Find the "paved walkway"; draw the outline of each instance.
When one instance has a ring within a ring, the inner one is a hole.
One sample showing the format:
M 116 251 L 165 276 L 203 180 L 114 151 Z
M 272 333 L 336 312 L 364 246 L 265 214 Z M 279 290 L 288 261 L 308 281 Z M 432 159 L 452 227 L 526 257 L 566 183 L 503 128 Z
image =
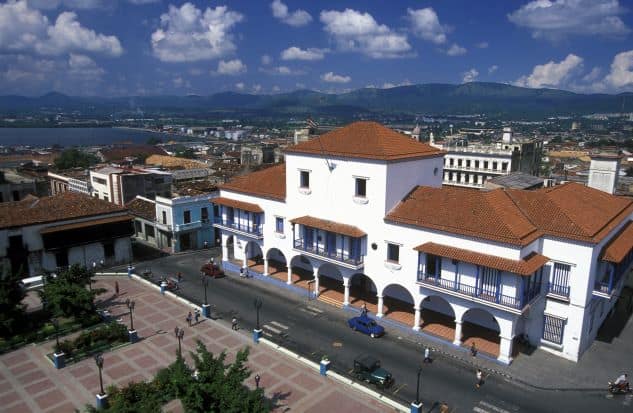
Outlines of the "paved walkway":
M 189 351 L 194 350 L 196 340 L 202 340 L 210 351 L 215 354 L 227 350 L 227 361 L 232 362 L 239 349 L 250 346 L 249 366 L 253 373 L 261 376 L 260 385 L 265 388 L 266 395 L 277 402 L 276 411 L 318 412 L 335 411 L 389 412 L 394 409 L 358 391 L 343 385 L 331 378 L 321 377 L 317 371 L 263 344 L 253 346 L 249 331 L 233 332 L 227 322 L 204 320 L 192 327 L 186 326 L 185 317 L 190 308 L 178 300 L 160 295 L 158 291 L 140 282 L 123 277 L 106 277 L 96 277 L 95 287 L 107 288 L 108 292 L 101 296 L 100 307 L 107 308 L 113 316 L 128 324 L 130 319 L 124 302 L 128 298 L 135 301 L 134 324 L 142 341 L 104 354 L 103 386 L 112 384 L 123 385 L 132 381 L 149 380 L 160 369 L 174 361 L 178 344 L 173 332 L 175 326 L 184 327 L 183 353 L 190 363 Z M 57 371 L 45 355 L 52 351 L 54 341 L 35 346 L 29 346 L 0 356 L 0 409 L 3 413 L 56 412 L 71 412 L 75 409 L 83 409 L 86 404 L 94 404 L 99 385 L 97 368 L 93 359 L 89 358 Z M 120 284 L 120 294 L 116 298 L 113 293 L 115 279 Z M 254 387 L 253 378 L 247 385 Z

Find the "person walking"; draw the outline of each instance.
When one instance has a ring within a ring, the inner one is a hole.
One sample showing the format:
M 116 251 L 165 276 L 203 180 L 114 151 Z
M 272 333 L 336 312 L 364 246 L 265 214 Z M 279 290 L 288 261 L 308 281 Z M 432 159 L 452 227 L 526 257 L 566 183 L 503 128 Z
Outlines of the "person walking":
M 260 379 L 261 379 L 259 375 L 260 374 L 256 374 L 254 378 L 255 379 L 256 389 L 259 389 Z
M 200 315 L 200 311 L 197 309 L 195 309 L 194 313 L 195 323 L 198 324 L 199 322 Z
M 361 314 L 362 316 L 366 316 L 367 314 L 367 310 L 368 312 L 367 308 L 366 303 L 363 303 L 362 307 L 361 305 Z
M 193 319 L 192 314 L 190 310 L 186 318 L 186 320 L 190 328 L 192 325 L 192 317 Z
M 237 318 L 233 317 L 232 320 L 232 330 L 237 331 L 238 329 L 238 323 Z
M 476 374 L 476 388 L 480 388 L 480 387 L 483 383 L 483 374 L 481 370 L 482 369 L 477 369 Z
M 118 296 L 119 294 L 119 286 L 118 281 L 115 281 L 115 296 Z
M 181 272 L 177 272 L 177 278 L 179 284 L 182 280 L 182 274 Z
M 476 343 L 473 341 L 470 348 L 470 352 L 472 357 L 476 357 L 477 353 Z
M 424 363 L 428 363 L 432 362 L 430 355 L 430 349 L 429 347 L 425 347 L 424 354 Z

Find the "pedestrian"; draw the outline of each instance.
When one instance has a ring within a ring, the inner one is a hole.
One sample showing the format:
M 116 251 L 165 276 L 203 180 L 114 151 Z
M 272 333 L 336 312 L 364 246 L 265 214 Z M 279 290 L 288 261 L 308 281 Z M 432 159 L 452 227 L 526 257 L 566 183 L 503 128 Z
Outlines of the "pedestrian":
M 259 374 L 256 374 L 255 378 L 254 378 L 255 380 L 256 388 L 259 389 L 260 378 Z
M 177 272 L 177 278 L 179 284 L 182 280 L 182 274 L 181 272 Z
M 425 347 L 424 354 L 424 363 L 428 363 L 432 362 L 430 355 L 430 349 L 429 347 Z
M 211 257 L 210 260 L 210 264 L 212 264 L 213 266 L 214 262 L 214 257 Z
M 251 274 L 250 276 L 250 272 L 249 268 L 246 268 L 245 271 L 245 276 L 247 279 L 250 278 Z
M 361 315 L 366 316 L 367 314 L 367 310 L 368 312 L 367 308 L 366 303 L 363 303 L 361 307 Z
M 440 406 L 440 413 L 449 413 L 449 407 L 447 403 L 443 401 Z
M 115 296 L 118 296 L 119 294 L 119 286 L 118 281 L 115 281 Z
M 482 369 L 477 369 L 476 374 L 476 380 L 477 380 L 476 384 L 476 388 L 480 388 L 480 387 L 483 383 L 483 374 L 481 370 Z
M 204 242 L 204 249 L 207 249 L 208 247 L 208 242 L 206 239 Z
M 194 312 L 195 322 L 197 324 L 199 323 L 200 313 L 200 312 L 197 308 Z
M 472 357 L 476 357 L 477 353 L 476 343 L 473 341 L 470 348 L 470 352 Z
M 189 326 L 191 327 L 192 325 L 192 317 L 193 319 L 192 314 L 190 310 L 186 318 L 186 320 Z
M 237 318 L 233 317 L 232 320 L 232 330 L 237 331 L 238 329 L 238 323 Z

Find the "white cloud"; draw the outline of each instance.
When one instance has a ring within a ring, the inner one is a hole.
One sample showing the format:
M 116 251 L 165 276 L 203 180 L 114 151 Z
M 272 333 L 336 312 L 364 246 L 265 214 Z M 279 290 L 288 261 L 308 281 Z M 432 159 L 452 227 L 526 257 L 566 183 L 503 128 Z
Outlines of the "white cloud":
M 475 81 L 478 76 L 479 76 L 479 72 L 474 68 L 471 68 L 471 69 L 467 71 L 462 74 L 462 83 L 467 83 Z
M 540 65 L 534 66 L 532 73 L 528 76 L 523 76 L 513 83 L 518 86 L 535 88 L 548 87 L 558 87 L 564 84 L 569 78 L 574 71 L 582 66 L 583 58 L 570 53 L 565 59 L 558 63 L 553 61 Z
M 289 12 L 287 7 L 282 1 L 278 0 L 274 0 L 270 5 L 272 12 L 274 17 L 287 24 L 294 27 L 298 27 L 303 26 L 308 24 L 312 21 L 312 17 L 309 13 L 304 10 L 300 9 L 293 12 Z
M 339 75 L 335 74 L 332 72 L 328 72 L 322 75 L 321 74 L 321 79 L 326 82 L 331 83 L 347 83 L 351 81 L 351 77 L 349 76 Z
M 252 87 L 252 91 L 257 94 L 258 93 L 262 92 L 263 89 L 261 85 L 259 84 L 254 84 Z
M 268 65 L 272 63 L 273 62 L 273 58 L 270 56 L 266 54 L 261 56 L 261 63 L 264 65 Z
M 247 66 L 239 59 L 234 59 L 227 61 L 221 60 L 218 64 L 217 73 L 221 75 L 236 75 L 247 72 Z
M 162 0 L 128 0 L 128 2 L 137 5 L 142 5 L 147 4 L 160 2 Z
M 409 80 L 405 80 L 399 83 L 387 82 L 386 82 L 380 87 L 383 89 L 388 89 L 396 87 L 405 86 L 411 85 L 412 84 Z M 370 85 L 366 86 L 374 88 L 376 86 Z
M 481 49 L 485 49 L 489 47 L 489 43 L 485 41 L 483 41 L 478 43 L 474 46 Z
M 281 52 L 281 60 L 304 60 L 309 61 L 320 60 L 324 58 L 325 54 L 328 50 L 327 49 L 309 48 L 304 50 L 298 47 L 293 46 L 293 47 L 288 48 Z
M 186 88 L 191 88 L 191 83 L 187 80 L 184 79 L 180 76 L 178 76 L 172 79 L 172 83 L 175 88 L 181 88 L 185 87 Z
M 183 62 L 215 59 L 227 55 L 236 49 L 231 31 L 235 25 L 243 20 L 243 14 L 230 10 L 225 6 L 220 6 L 213 8 L 206 8 L 204 12 L 188 1 L 179 8 L 172 5 L 169 6 L 168 12 L 161 15 L 161 27 L 152 34 L 151 38 L 154 55 L 160 60 L 166 62 Z
M 235 84 L 235 88 L 238 90 L 244 90 L 245 86 L 246 85 L 242 82 L 239 82 Z
M 621 7 L 618 0 L 533 0 L 508 15 L 508 19 L 514 24 L 530 29 L 534 38 L 545 38 L 554 40 L 571 35 L 595 35 L 618 36 L 626 35 L 630 30 L 618 15 L 625 13 L 625 9 Z
M 395 32 L 385 25 L 378 24 L 371 14 L 349 9 L 343 11 L 325 10 L 320 13 L 320 20 L 324 25 L 324 29 L 334 40 L 340 50 L 360 52 L 372 58 L 393 58 L 409 56 L 411 48 L 406 35 Z
M 101 77 L 105 74 L 105 70 L 98 66 L 94 60 L 89 57 L 84 55 L 71 53 L 68 62 L 69 72 L 68 70 L 69 75 L 86 80 L 92 80 L 96 81 L 101 80 Z
M 633 50 L 622 52 L 616 55 L 611 65 L 610 73 L 605 78 L 605 82 L 614 87 L 617 88 L 633 86 Z
M 455 43 L 454 43 L 446 50 L 446 54 L 450 56 L 457 56 L 464 55 L 467 51 L 467 49 Z
M 488 74 L 492 74 L 498 70 L 499 66 L 497 65 L 493 65 L 488 68 Z
M 275 85 L 274 85 L 271 90 L 276 93 L 280 91 L 281 90 L 279 86 Z
M 266 68 L 259 68 L 259 71 L 265 73 L 272 75 L 280 75 L 284 76 L 289 75 L 300 75 L 304 74 L 304 72 L 299 70 L 294 70 L 286 66 L 281 66 Z
M 425 40 L 430 41 L 436 44 L 443 44 L 448 40 L 446 35 L 449 30 L 449 28 L 440 24 L 439 17 L 432 7 L 415 10 L 411 9 L 407 9 L 407 18 L 410 24 L 412 32 L 417 36 Z
M 113 5 L 111 1 L 105 0 L 28 0 L 29 6 L 34 8 L 51 10 L 62 6 L 71 9 L 92 9 L 107 8 Z
M 121 56 L 123 49 L 117 37 L 100 34 L 81 25 L 77 20 L 77 15 L 73 12 L 62 12 L 57 18 L 54 25 L 50 24 L 48 18 L 35 9 L 31 9 L 25 0 L 0 4 L 0 51 L 20 53 L 27 52 L 33 52 L 44 55 L 59 55 L 71 52 L 91 52 L 100 53 L 112 56 Z
M 584 76 L 583 76 L 582 80 L 585 82 L 592 82 L 598 79 L 601 75 L 602 71 L 600 67 L 594 67 L 589 73 Z

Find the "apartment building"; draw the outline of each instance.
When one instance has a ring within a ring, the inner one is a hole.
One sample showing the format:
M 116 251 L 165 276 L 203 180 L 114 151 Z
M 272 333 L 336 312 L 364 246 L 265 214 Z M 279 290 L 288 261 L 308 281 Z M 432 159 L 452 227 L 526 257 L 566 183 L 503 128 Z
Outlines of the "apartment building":
M 54 172 L 48 171 L 47 176 L 49 180 L 51 195 L 56 195 L 68 191 L 78 192 L 90 196 L 92 193 L 92 187 L 90 184 L 90 171 L 87 169 L 78 168 L 62 171 Z
M 95 170 L 90 171 L 90 183 L 92 187 L 92 195 L 97 198 L 111 202 L 118 205 L 124 205 L 139 195 L 150 199 L 159 196 L 169 197 L 171 192 L 172 177 L 171 173 L 162 171 L 141 169 L 112 167 L 108 166 Z
M 228 268 L 249 267 L 251 272 L 278 286 L 340 306 L 359 307 L 366 303 L 371 315 L 422 334 L 430 334 L 463 349 L 476 343 L 478 349 L 507 365 L 517 354 L 519 338 L 569 360 L 577 360 L 592 343 L 603 320 L 614 305 L 629 273 L 633 255 L 633 201 L 573 183 L 538 190 L 502 189 L 478 191 L 443 185 L 445 152 L 427 144 L 420 143 L 373 122 L 357 122 L 286 149 L 286 163 L 236 178 L 221 187 L 219 195 L 214 201 L 214 225 L 221 233 L 223 263 Z

